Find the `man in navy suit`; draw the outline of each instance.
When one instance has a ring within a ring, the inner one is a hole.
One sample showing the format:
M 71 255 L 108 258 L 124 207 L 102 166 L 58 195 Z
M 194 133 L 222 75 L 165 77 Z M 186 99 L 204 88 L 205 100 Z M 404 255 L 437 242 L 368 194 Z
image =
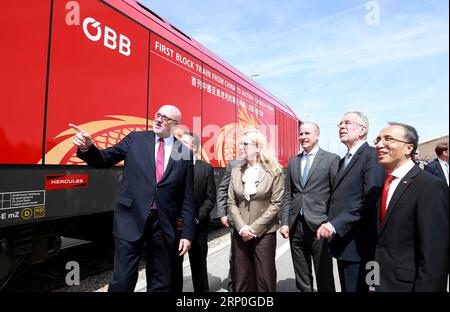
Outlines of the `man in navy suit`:
M 423 171 L 411 160 L 418 144 L 418 136 L 416 130 L 411 126 L 399 123 L 389 123 L 388 127 L 382 129 L 375 141 L 377 156 L 379 163 L 386 168 L 389 174 L 384 185 L 379 207 L 379 223 L 375 259 L 379 267 L 379 282 L 374 286 L 376 291 L 401 291 L 412 292 L 437 291 L 446 292 L 449 263 L 449 198 L 448 187 L 444 181 Z
M 365 267 L 368 262 L 373 260 L 374 256 L 377 232 L 376 223 L 376 205 L 385 177 L 385 170 L 377 162 L 375 149 L 366 142 L 369 124 L 366 116 L 360 112 L 350 112 L 345 114 L 338 125 L 340 140 L 348 149 L 346 156 L 340 161 L 339 168 L 334 181 L 330 200 L 329 219 L 321 225 L 317 231 L 317 239 L 330 238 L 329 247 L 331 253 L 337 260 L 341 289 L 345 292 L 367 292 L 369 288 L 365 281 L 366 271 Z
M 447 187 L 449 184 L 449 153 L 448 149 L 449 143 L 445 142 L 443 143 L 437 143 L 435 150 L 437 157 L 435 160 L 429 163 L 425 166 L 424 170 L 440 178 L 447 183 Z
M 73 143 L 78 147 L 77 156 L 96 168 L 108 168 L 125 159 L 122 189 L 116 200 L 117 204 L 114 214 L 113 229 L 115 244 L 114 269 L 108 291 L 134 291 L 138 275 L 138 266 L 140 257 L 145 247 L 146 261 L 147 291 L 171 291 L 172 266 L 176 253 L 183 255 L 189 250 L 194 235 L 195 219 L 192 152 L 174 138 L 173 134 L 181 119 L 181 113 L 177 107 L 170 105 L 161 106 L 155 115 L 152 131 L 131 132 L 117 144 L 104 150 L 100 150 L 94 145 L 90 136 L 76 125 L 70 124 L 77 132 Z M 177 216 L 181 216 L 184 222 L 178 246 L 176 244 L 176 232 Z

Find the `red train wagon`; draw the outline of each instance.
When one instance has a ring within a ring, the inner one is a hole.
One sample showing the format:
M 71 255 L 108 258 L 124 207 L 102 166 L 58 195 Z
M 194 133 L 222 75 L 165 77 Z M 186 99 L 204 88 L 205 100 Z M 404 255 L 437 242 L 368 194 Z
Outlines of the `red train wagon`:
M 2 45 L 0 56 L 0 96 L 1 102 L 0 133 L 0 280 L 5 281 L 13 270 L 23 261 L 33 262 L 42 261 L 58 244 L 60 235 L 90 239 L 96 239 L 110 235 L 111 217 L 121 178 L 121 166 L 106 170 L 98 170 L 87 167 L 76 156 L 76 150 L 72 143 L 74 132 L 67 123 L 75 123 L 91 134 L 97 146 L 105 148 L 116 143 L 131 131 L 151 129 L 154 113 L 162 104 L 173 104 L 181 109 L 183 116 L 177 135 L 188 129 L 198 134 L 202 141 L 201 157 L 216 167 L 216 178 L 220 180 L 227 162 L 235 156 L 237 136 L 242 127 L 255 126 L 264 132 L 283 166 L 287 166 L 288 158 L 298 152 L 297 138 L 299 119 L 291 108 L 257 85 L 250 79 L 146 7 L 133 0 L 39 0 L 21 0 L 4 2 L 0 26 Z

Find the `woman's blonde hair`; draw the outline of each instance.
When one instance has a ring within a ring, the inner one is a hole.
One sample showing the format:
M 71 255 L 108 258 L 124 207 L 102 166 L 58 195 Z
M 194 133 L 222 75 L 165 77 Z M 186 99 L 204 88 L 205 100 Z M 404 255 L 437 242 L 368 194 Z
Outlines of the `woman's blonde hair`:
M 278 174 L 282 171 L 282 167 L 278 160 L 269 149 L 266 138 L 258 129 L 254 128 L 251 128 L 244 130 L 243 135 L 249 138 L 259 149 L 258 156 L 258 162 L 267 170 L 274 176 Z

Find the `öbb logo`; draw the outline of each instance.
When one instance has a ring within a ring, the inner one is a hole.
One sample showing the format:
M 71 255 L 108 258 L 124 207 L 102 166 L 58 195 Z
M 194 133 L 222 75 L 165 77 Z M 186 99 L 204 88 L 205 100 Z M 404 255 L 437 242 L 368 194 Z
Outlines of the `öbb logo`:
M 102 24 L 94 18 L 90 17 L 86 17 L 83 21 L 82 27 L 85 35 L 88 39 L 95 42 L 99 41 L 103 38 L 103 45 L 108 48 L 114 50 L 118 49 L 119 53 L 126 56 L 130 56 L 131 52 L 131 42 L 129 38 L 122 34 L 117 35 L 117 32 L 111 28 L 105 25 L 102 28 Z M 80 25 L 80 7 L 77 1 L 68 1 L 65 8 L 70 11 L 66 15 L 66 24 L 70 26 L 76 25 Z
M 130 40 L 125 36 L 119 33 L 119 44 L 117 44 L 117 33 L 112 29 L 105 25 L 103 35 L 103 43 L 105 47 L 115 50 L 118 45 L 118 52 L 128 57 L 131 53 L 131 44 Z M 87 38 L 93 41 L 99 41 L 102 36 L 102 28 L 99 26 L 102 24 L 91 17 L 86 17 L 83 22 L 83 30 Z M 95 28 L 96 30 L 95 34 L 91 34 L 88 28 Z M 88 26 L 91 25 L 91 27 Z

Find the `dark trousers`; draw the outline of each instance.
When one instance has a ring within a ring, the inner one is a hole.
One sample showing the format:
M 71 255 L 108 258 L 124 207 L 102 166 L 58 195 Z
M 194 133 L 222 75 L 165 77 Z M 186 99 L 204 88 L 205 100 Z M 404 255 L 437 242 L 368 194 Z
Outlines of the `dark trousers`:
M 138 269 L 140 257 L 145 247 L 146 259 L 146 271 L 147 291 L 170 291 L 171 283 L 171 268 L 173 256 L 173 246 L 169 245 L 162 236 L 160 224 L 158 216 L 152 216 L 147 219 L 145 230 L 141 239 L 135 242 L 130 242 L 117 238 L 115 240 L 114 268 L 112 277 L 109 284 L 108 292 L 133 292 L 138 278 Z
M 192 243 L 191 249 L 189 251 L 189 257 L 193 287 L 195 292 L 209 292 L 208 274 L 207 269 L 208 239 L 208 235 L 209 219 L 205 222 L 201 222 L 197 227 L 197 231 L 195 240 Z
M 228 281 L 227 288 L 228 292 L 234 292 L 236 291 L 235 278 L 235 259 L 233 250 L 234 248 L 234 241 L 233 236 L 234 230 L 231 226 L 230 229 L 230 240 L 231 240 L 229 256 L 229 266 Z
M 234 242 L 235 270 L 235 277 L 236 291 L 241 292 L 276 292 L 276 267 L 275 263 L 276 243 L 276 232 L 268 233 L 246 242 L 240 236 L 237 231 L 234 231 L 233 238 Z
M 299 216 L 294 226 L 291 230 L 290 240 L 291 250 L 296 280 L 297 289 L 303 292 L 313 292 L 312 260 L 313 260 L 317 286 L 319 292 L 335 292 L 335 287 L 334 282 L 332 258 L 328 251 L 328 242 L 326 239 L 316 240 L 316 233 L 309 228 L 304 216 Z
M 208 232 L 209 220 L 200 222 L 202 223 L 196 226 L 196 236 L 192 243 L 191 247 L 188 253 L 191 270 L 191 274 L 193 286 L 195 292 L 209 292 L 209 288 L 207 268 L 208 238 Z M 173 291 L 180 292 L 183 290 L 183 263 L 184 257 L 177 255 L 175 257 L 174 279 L 173 284 Z
M 354 262 L 338 260 L 337 262 L 341 287 L 342 292 L 368 292 L 369 288 L 365 280 L 366 271 L 365 268 L 366 261 Z

